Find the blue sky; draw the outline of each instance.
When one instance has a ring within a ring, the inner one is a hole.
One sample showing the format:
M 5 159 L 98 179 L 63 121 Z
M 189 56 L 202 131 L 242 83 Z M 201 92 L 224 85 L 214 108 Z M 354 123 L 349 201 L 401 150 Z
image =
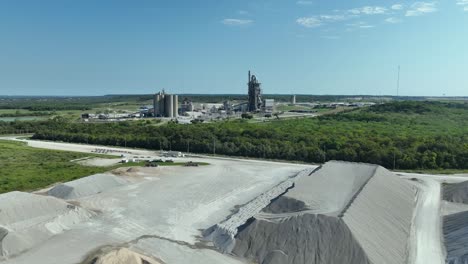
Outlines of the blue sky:
M 250 68 L 263 84 L 264 93 L 303 94 L 368 94 L 377 95 L 396 94 L 397 66 L 401 65 L 400 95 L 468 96 L 468 0 L 420 1 L 408 1 L 268 0 L 134 0 L 130 1 L 108 0 L 0 0 L 0 95 L 97 95 L 127 93 L 152 93 L 164 88 L 173 93 L 246 93 L 247 72 Z

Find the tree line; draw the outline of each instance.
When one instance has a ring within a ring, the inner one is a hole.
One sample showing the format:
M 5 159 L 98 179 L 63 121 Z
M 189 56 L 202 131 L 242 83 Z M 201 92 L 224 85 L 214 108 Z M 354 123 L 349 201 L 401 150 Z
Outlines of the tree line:
M 96 124 L 73 123 L 61 121 L 50 122 L 47 126 L 42 126 L 37 129 L 34 138 L 40 139 L 108 145 L 195 152 L 196 153 L 213 153 L 234 156 L 289 160 L 320 163 L 332 160 L 340 160 L 378 164 L 390 169 L 468 169 L 468 107 L 463 104 L 452 105 L 448 103 L 414 102 L 397 102 L 318 118 L 289 120 L 273 120 L 269 122 L 252 124 L 243 120 L 185 125 L 173 123 L 161 126 L 155 126 L 146 122 L 127 122 Z

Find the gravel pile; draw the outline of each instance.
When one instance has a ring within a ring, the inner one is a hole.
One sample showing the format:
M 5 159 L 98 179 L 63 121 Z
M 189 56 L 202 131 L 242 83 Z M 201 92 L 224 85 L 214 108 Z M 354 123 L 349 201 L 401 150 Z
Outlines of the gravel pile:
M 461 203 L 463 203 L 468 204 L 468 181 L 463 182 L 454 184 L 448 184 L 443 187 L 443 199 L 450 202 Z
M 328 162 L 319 169 L 310 174 L 302 174 L 294 179 L 294 186 L 281 195 L 272 199 L 270 204 L 243 224 L 238 226 L 231 253 L 257 263 L 267 264 L 280 263 L 286 264 L 319 263 L 344 263 L 402 264 L 408 262 L 408 246 L 416 193 L 415 189 L 392 173 L 381 167 L 374 165 L 343 162 Z
M 258 260 L 258 263 L 267 264 L 279 263 L 284 264 L 292 263 L 296 264 L 309 263 L 321 264 L 338 263 L 354 263 L 365 264 L 370 263 L 365 253 L 347 226 L 342 219 L 335 217 L 317 214 L 304 214 L 284 218 L 277 221 L 266 219 L 257 218 L 237 235 L 235 249 L 231 252 L 238 256 L 243 256 L 253 260 Z
M 93 217 L 93 213 L 66 202 L 57 198 L 20 192 L 11 192 L 0 195 L 0 259 L 20 253 L 29 249 L 68 229 L 72 226 Z
M 47 194 L 61 199 L 75 199 L 100 193 L 108 190 L 114 188 L 127 184 L 126 181 L 116 176 L 108 174 L 96 174 L 86 177 L 82 178 L 69 182 L 58 185 L 48 191 Z

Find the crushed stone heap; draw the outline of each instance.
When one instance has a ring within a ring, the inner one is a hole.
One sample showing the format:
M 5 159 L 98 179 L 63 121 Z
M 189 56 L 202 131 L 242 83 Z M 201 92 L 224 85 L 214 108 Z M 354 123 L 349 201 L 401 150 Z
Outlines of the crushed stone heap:
M 14 192 L 0 194 L 0 259 L 15 255 L 31 248 L 45 241 L 55 235 L 60 233 L 74 225 L 92 217 L 93 213 L 54 197 L 50 197 L 28 193 L 20 192 Z
M 452 184 L 448 184 L 443 186 L 443 199 L 450 202 L 461 203 L 468 204 L 468 181 Z
M 113 175 L 105 174 L 96 174 L 86 177 L 82 178 L 72 181 L 57 185 L 48 191 L 47 194 L 61 199 L 66 199 L 66 200 L 79 198 L 92 195 L 117 187 L 127 184 L 127 182 L 120 178 Z
M 468 211 L 465 211 L 444 216 L 443 219 L 443 230 L 444 238 L 447 254 L 446 262 L 449 264 L 464 264 L 468 263 L 468 250 L 466 246 L 468 243 Z M 443 185 L 443 199 L 451 203 L 468 204 L 468 181 L 463 182 Z
M 389 171 L 376 165 L 331 161 L 311 173 L 305 173 L 293 179 L 293 186 L 280 195 L 272 199 L 271 203 L 237 228 L 234 242 L 226 247 L 226 243 L 216 243 L 224 240 L 213 234 L 220 234 L 211 228 L 207 237 L 222 251 L 236 255 L 261 264 L 343 263 L 402 264 L 408 261 L 408 243 L 415 202 L 416 191 L 412 186 Z

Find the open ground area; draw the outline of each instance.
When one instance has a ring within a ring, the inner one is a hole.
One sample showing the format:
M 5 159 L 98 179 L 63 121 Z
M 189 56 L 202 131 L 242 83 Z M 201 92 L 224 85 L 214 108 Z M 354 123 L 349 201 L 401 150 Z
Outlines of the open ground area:
M 107 172 L 52 186 L 33 193 L 14 192 L 0 195 L 0 204 L 6 205 L 14 201 L 14 208 L 6 207 L 0 215 L 0 230 L 3 234 L 1 255 L 4 263 L 109 263 L 113 259 L 134 259 L 157 263 L 306 263 L 297 256 L 323 255 L 322 263 L 445 263 L 445 258 L 462 259 L 460 241 L 451 239 L 449 245 L 443 237 L 451 237 L 452 231 L 442 231 L 445 222 L 462 224 L 453 219 L 453 214 L 466 210 L 461 202 L 441 201 L 442 184 L 454 184 L 468 180 L 467 175 L 428 175 L 404 173 L 395 174 L 375 165 L 333 162 L 319 168 L 312 165 L 197 156 L 173 159 L 177 162 L 203 162 L 209 165 L 198 167 L 171 166 L 147 167 L 89 167 L 103 169 Z M 62 151 L 87 156 L 104 147 L 110 153 L 125 152 L 132 156 L 156 156 L 154 151 L 17 139 L 10 137 L 4 143 L 31 151 Z M 330 251 L 315 239 L 333 244 L 338 251 Z M 455 188 L 451 197 L 462 197 L 462 186 Z M 31 201 L 40 203 L 40 210 L 29 211 Z M 447 254 L 447 247 L 456 248 L 458 253 Z M 302 230 L 297 235 L 287 238 L 295 229 Z M 442 222 L 443 214 L 452 217 Z M 299 240 L 308 247 L 297 246 Z M 8 218 L 1 218 L 2 213 L 7 213 Z M 58 260 L 55 252 L 61 252 Z M 29 243 L 22 242 L 27 236 Z M 278 246 L 279 240 L 286 244 Z M 24 225 L 25 220 L 32 224 Z
M 468 25 L 468 0 L 427 1 L 261 0 L 214 0 L 186 1 L 0 0 L 0 264 L 468 264 Z

